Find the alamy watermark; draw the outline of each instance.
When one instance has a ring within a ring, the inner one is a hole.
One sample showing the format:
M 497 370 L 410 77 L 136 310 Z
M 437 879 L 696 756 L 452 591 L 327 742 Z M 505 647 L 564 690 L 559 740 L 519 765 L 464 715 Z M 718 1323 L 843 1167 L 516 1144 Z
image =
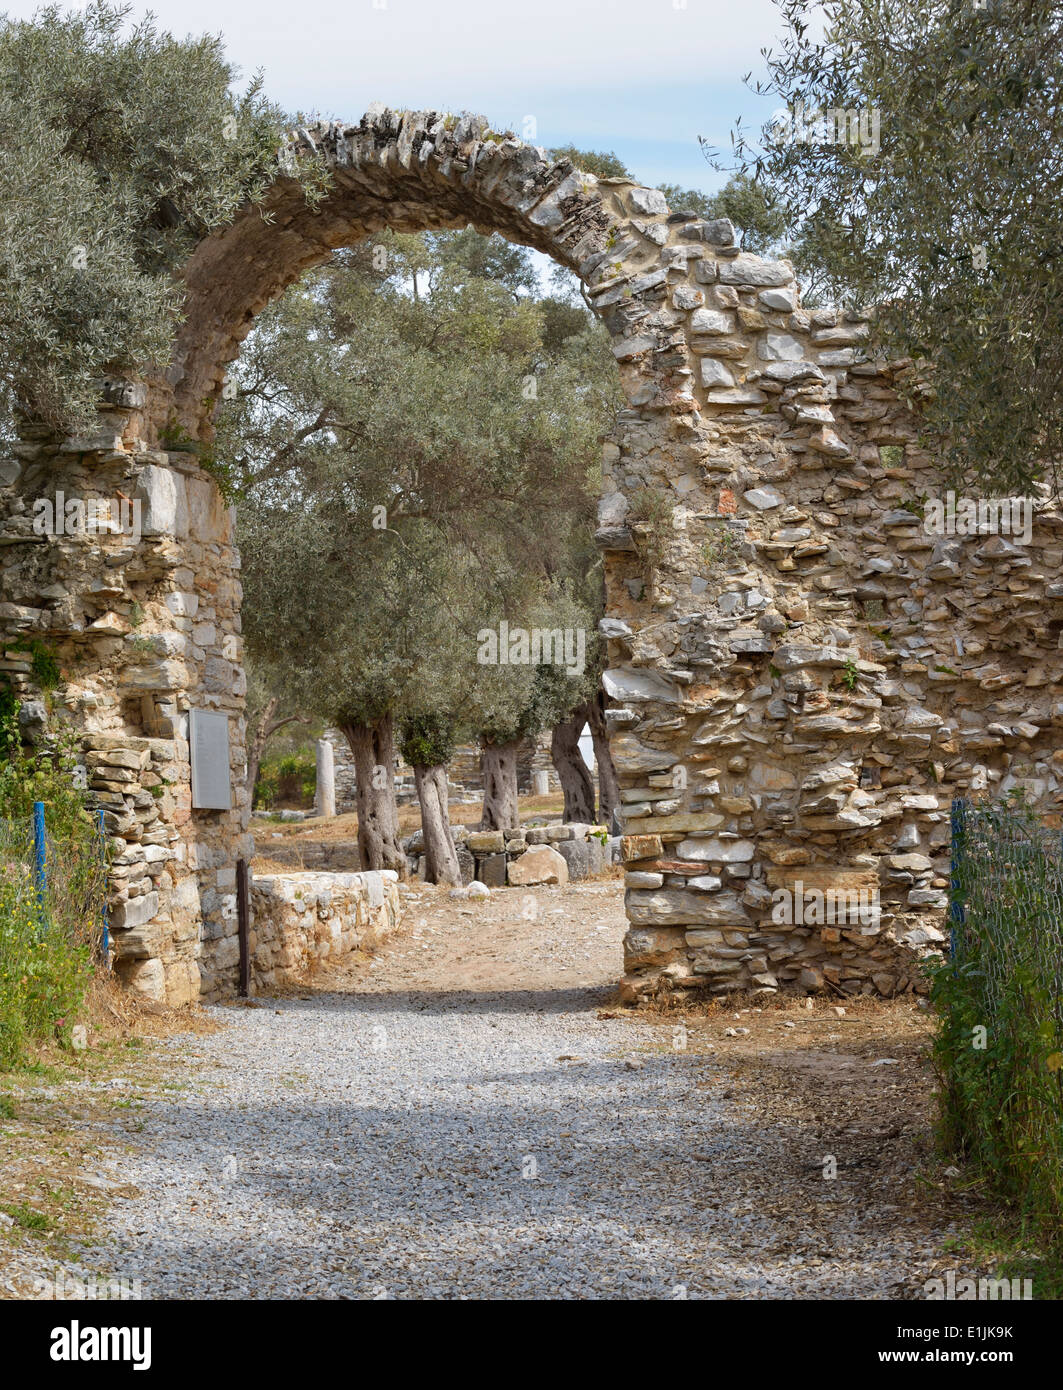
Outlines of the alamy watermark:
M 877 930 L 880 922 L 881 911 L 879 889 L 862 889 L 806 888 L 802 880 L 796 880 L 792 889 L 781 888 L 773 890 L 771 920 L 778 925 L 826 925 Z
M 927 499 L 924 512 L 924 531 L 928 534 L 943 536 L 1007 535 L 1021 544 L 1030 544 L 1034 514 L 1034 499 L 1027 497 L 976 499 L 956 495 L 951 489 L 943 498 Z
M 34 1297 L 47 1300 L 108 1301 L 125 1300 L 142 1300 L 144 1296 L 140 1277 L 114 1276 L 110 1277 L 94 1276 L 78 1277 L 59 1267 L 52 1278 L 38 1278 L 34 1280 Z
M 769 138 L 776 144 L 849 145 L 865 154 L 876 155 L 880 152 L 881 112 L 878 107 L 807 109 L 803 99 L 798 99 L 793 108 L 778 112 L 772 119 Z
M 955 1270 L 945 1271 L 944 1278 L 931 1278 L 924 1283 L 923 1288 L 928 1301 L 1029 1301 L 1033 1299 L 1032 1280 L 1028 1278 L 996 1279 L 984 1277 L 979 1278 L 958 1276 Z
M 122 495 L 111 497 L 68 498 L 63 491 L 57 491 L 54 498 L 42 497 L 34 500 L 32 528 L 35 534 L 45 536 L 91 537 L 105 535 L 127 535 L 136 545 L 140 541 L 142 533 L 142 502 L 138 499 L 131 499 Z
M 151 1369 L 152 1328 L 148 1327 L 112 1327 L 81 1326 L 78 1321 L 72 1320 L 68 1327 L 53 1327 L 51 1335 L 50 1359 L 57 1362 L 129 1362 L 135 1371 Z
M 483 628 L 477 632 L 477 660 L 479 664 L 504 665 L 529 665 L 550 664 L 564 666 L 571 675 L 581 675 L 585 669 L 586 655 L 586 632 L 583 628 L 541 629 L 510 628 L 508 621 L 502 619 L 497 630 Z

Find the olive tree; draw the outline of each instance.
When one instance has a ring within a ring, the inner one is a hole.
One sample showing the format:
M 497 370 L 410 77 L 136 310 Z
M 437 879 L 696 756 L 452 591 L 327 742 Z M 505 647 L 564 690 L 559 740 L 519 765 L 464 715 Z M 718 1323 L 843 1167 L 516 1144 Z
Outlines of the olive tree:
M 259 200 L 278 173 L 277 154 L 285 126 L 283 112 L 264 98 L 257 78 L 235 97 L 231 92 L 238 75 L 217 37 L 175 39 L 146 18 L 126 31 L 127 7 L 96 3 L 70 13 L 50 4 L 25 21 L 0 16 L 0 396 L 8 415 L 16 409 L 60 431 L 92 425 L 102 377 L 113 371 L 139 372 L 167 360 L 182 297 L 176 273 L 197 239 L 231 220 L 243 202 Z M 293 169 L 314 197 L 324 185 L 322 169 L 301 160 Z
M 1056 462 L 1063 453 L 1063 69 L 1063 8 L 1053 0 L 805 0 L 780 0 L 786 31 L 781 45 L 767 56 L 767 77 L 756 86 L 778 98 L 781 108 L 757 141 L 739 128 L 733 138 L 743 167 L 776 196 L 786 213 L 788 233 L 819 272 L 820 291 L 846 306 L 876 305 L 874 331 L 884 350 L 919 364 L 921 407 L 929 430 L 947 445 L 950 480 L 1023 491 L 1043 477 L 1058 489 Z
M 582 308 L 526 294 L 528 257 L 498 240 L 451 233 L 420 237 L 387 235 L 337 256 L 264 312 L 233 377 L 237 391 L 219 418 L 218 449 L 241 501 L 240 542 L 245 553 L 246 631 L 252 659 L 277 667 L 308 708 L 338 724 L 351 744 L 357 766 L 360 839 L 366 864 L 398 864 L 400 857 L 391 772 L 395 721 L 404 719 L 422 757 L 438 745 L 443 727 L 485 735 L 489 786 L 496 752 L 515 803 L 513 743 L 527 734 L 534 672 L 479 662 L 477 633 L 503 624 L 556 626 L 554 610 L 573 566 L 574 537 L 591 535 L 600 431 L 616 402 L 615 367 L 601 333 Z M 439 821 L 440 764 L 421 762 L 422 812 L 432 825 Z M 433 859 L 448 873 L 446 854 L 433 850 Z

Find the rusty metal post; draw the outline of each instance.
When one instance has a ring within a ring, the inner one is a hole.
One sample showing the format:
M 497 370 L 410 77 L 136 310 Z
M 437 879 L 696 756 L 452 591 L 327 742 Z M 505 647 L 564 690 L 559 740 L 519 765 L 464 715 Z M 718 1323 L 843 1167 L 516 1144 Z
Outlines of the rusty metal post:
M 236 868 L 237 906 L 239 954 L 239 993 L 241 997 L 248 997 L 250 988 L 250 963 L 249 940 L 250 911 L 249 902 L 249 875 L 247 862 L 243 859 L 238 859 Z

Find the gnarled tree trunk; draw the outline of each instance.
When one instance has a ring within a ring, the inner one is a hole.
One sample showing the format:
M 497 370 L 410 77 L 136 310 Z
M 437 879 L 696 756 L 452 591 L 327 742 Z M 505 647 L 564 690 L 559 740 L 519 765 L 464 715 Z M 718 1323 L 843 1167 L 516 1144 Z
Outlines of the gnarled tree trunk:
M 584 726 L 588 721 L 588 706 L 584 704 L 556 726 L 551 735 L 551 756 L 559 777 L 564 797 L 564 821 L 594 824 L 595 818 L 595 796 L 593 779 L 579 748 L 579 739 Z
M 604 691 L 600 688 L 588 703 L 588 720 L 592 736 L 598 776 L 599 808 L 599 820 L 612 828 L 613 813 L 620 803 L 619 785 L 609 746 L 606 721 L 604 717 L 606 698 Z
M 461 886 L 461 873 L 450 829 L 448 807 L 447 777 L 445 764 L 428 767 L 414 765 L 415 783 L 420 805 L 426 864 L 426 879 L 433 883 Z
M 519 739 L 504 743 L 493 743 L 481 740 L 484 795 L 482 816 L 479 828 L 483 830 L 509 829 L 519 826 L 519 813 L 517 771 L 517 758 L 521 743 Z
M 359 850 L 363 869 L 394 869 L 404 878 L 408 870 L 406 858 L 399 843 L 397 807 L 395 797 L 392 719 L 388 716 L 371 724 L 342 724 L 340 728 L 349 743 L 355 763 Z

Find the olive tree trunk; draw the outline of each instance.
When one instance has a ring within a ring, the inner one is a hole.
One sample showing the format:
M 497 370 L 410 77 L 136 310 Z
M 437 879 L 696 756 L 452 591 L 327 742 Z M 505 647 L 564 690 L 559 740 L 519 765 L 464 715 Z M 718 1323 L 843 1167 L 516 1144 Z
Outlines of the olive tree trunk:
M 426 861 L 426 879 L 433 883 L 461 886 L 461 874 L 449 823 L 447 777 L 445 764 L 428 767 L 414 765 L 415 784 L 419 800 Z
M 502 830 L 519 827 L 519 812 L 517 770 L 517 759 L 522 740 L 517 739 L 506 743 L 481 742 L 484 787 L 483 811 L 479 829 L 484 830 Z
M 399 843 L 397 807 L 395 797 L 392 719 L 388 716 L 369 724 L 345 724 L 340 727 L 350 746 L 355 764 L 359 851 L 363 869 L 394 869 L 404 878 L 408 869 L 406 858 Z
M 586 703 L 556 726 L 551 735 L 551 756 L 559 777 L 564 797 L 563 821 L 594 824 L 595 820 L 595 792 L 593 779 L 579 748 L 579 740 L 583 727 L 588 721 L 588 709 Z

